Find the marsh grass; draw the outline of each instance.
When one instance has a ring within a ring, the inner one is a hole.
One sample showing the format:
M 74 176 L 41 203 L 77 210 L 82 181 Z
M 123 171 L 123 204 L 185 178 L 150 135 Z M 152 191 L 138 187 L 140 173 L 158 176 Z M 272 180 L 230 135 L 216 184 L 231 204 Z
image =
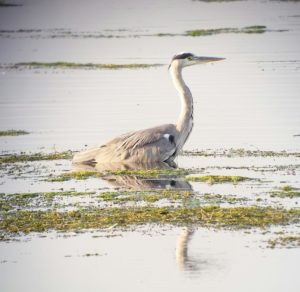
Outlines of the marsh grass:
M 242 148 L 235 149 L 231 148 L 229 149 L 221 149 L 213 150 L 209 149 L 203 150 L 194 150 L 188 151 L 186 150 L 181 153 L 181 155 L 186 156 L 193 156 L 214 157 L 226 157 L 230 158 L 235 157 L 292 157 L 290 156 L 300 157 L 300 153 L 298 152 L 276 151 L 250 150 Z
M 72 172 L 64 173 L 59 176 L 54 177 L 50 177 L 45 181 L 52 182 L 59 182 L 68 181 L 72 179 L 81 180 L 85 180 L 92 177 L 103 177 L 104 175 L 103 173 L 94 171 L 75 171 L 77 172 Z
M 124 202 L 131 202 L 129 201 L 137 202 L 141 201 L 149 203 L 154 203 L 163 199 L 167 199 L 170 202 L 174 202 L 180 200 L 185 200 L 191 198 L 193 195 L 193 193 L 189 191 L 166 190 L 150 190 L 148 191 L 130 191 L 108 192 L 104 192 L 99 195 L 99 198 L 104 201 L 112 202 L 116 204 Z
M 284 235 L 286 236 L 282 236 L 275 239 L 272 239 L 268 240 L 268 247 L 270 248 L 274 248 L 278 247 L 282 248 L 286 247 L 287 248 L 291 248 L 300 247 L 300 235 Z
M 22 130 L 16 130 L 10 129 L 12 130 L 4 130 L 0 131 L 0 137 L 3 136 L 14 136 L 25 135 L 30 134 L 29 132 Z
M 243 203 L 248 201 L 249 199 L 245 197 L 239 197 L 231 195 L 212 194 L 207 193 L 201 196 L 200 197 L 200 198 L 204 203 L 213 205 L 217 205 L 225 203 L 232 204 Z
M 98 177 L 119 176 L 134 176 L 138 178 L 151 178 L 170 177 L 174 177 L 183 176 L 189 173 L 189 171 L 185 169 L 144 169 L 140 170 L 109 170 L 104 172 L 90 171 L 79 171 L 64 173 L 58 176 L 54 177 L 49 177 L 46 181 L 53 182 L 58 182 L 67 181 L 73 179 L 79 180 L 83 180 L 94 177 Z
M 187 179 L 188 181 L 197 182 L 203 182 L 212 184 L 219 183 L 232 183 L 236 184 L 236 183 L 248 180 L 251 178 L 239 176 L 233 176 L 215 175 L 208 175 L 206 176 L 188 176 Z
M 31 29 L 5 30 L 0 30 L 1 37 L 12 38 L 24 37 L 38 39 L 63 39 L 67 38 L 76 39 L 110 39 L 131 38 L 154 37 L 203 37 L 215 35 L 232 33 L 237 34 L 261 34 L 267 32 L 282 32 L 289 31 L 286 29 L 269 29 L 263 25 L 251 25 L 253 26 L 240 27 L 242 28 L 233 27 L 209 28 L 191 29 L 184 32 L 172 33 L 168 32 L 146 33 L 141 33 L 131 32 L 128 30 L 119 29 L 115 30 L 93 31 L 75 31 L 67 29 Z M 89 68 L 97 66 L 97 64 L 81 64 Z M 113 69 L 110 64 L 106 64 L 109 66 L 105 69 Z M 102 65 L 107 65 L 105 64 L 99 64 L 102 68 Z M 66 62 L 57 62 L 61 64 Z M 31 65 L 37 65 L 36 63 Z
M 43 208 L 48 207 L 52 207 L 55 200 L 63 197 L 68 198 L 82 196 L 88 196 L 95 195 L 95 192 L 87 192 L 65 191 L 61 191 L 59 192 L 47 192 L 25 193 L 18 193 L 10 194 L 0 193 L 0 212 L 14 211 L 27 209 L 31 209 L 43 207 Z M 61 205 L 61 207 L 66 207 L 65 205 Z
M 0 158 L 0 165 L 6 163 L 28 162 L 35 161 L 49 160 L 70 159 L 72 158 L 72 152 L 70 151 L 67 151 L 63 152 L 58 152 L 46 154 L 44 153 L 21 154 L 17 154 L 1 155 Z
M 163 64 L 143 64 L 139 63 L 125 64 L 107 64 L 85 63 L 62 62 L 53 62 L 49 63 L 43 62 L 20 62 L 22 63 L 18 63 L 5 66 L 10 69 L 19 69 L 23 68 L 34 69 L 43 69 L 41 68 L 50 69 L 89 69 L 93 70 L 98 69 L 107 69 L 111 70 L 124 69 L 144 69 L 156 67 L 163 66 Z
M 286 224 L 299 222 L 300 210 L 292 209 L 288 210 L 268 207 L 262 208 L 254 206 L 250 207 L 238 207 L 224 208 L 216 206 L 207 206 L 192 208 L 181 207 L 177 208 L 169 207 L 158 207 L 148 206 L 146 207 L 123 208 L 83 209 L 65 212 L 59 212 L 55 210 L 47 211 L 33 211 L 5 212 L 1 214 L 0 228 L 1 238 L 4 239 L 18 235 L 27 234 L 33 232 L 45 232 L 50 230 L 63 231 L 77 231 L 89 229 L 100 229 L 112 226 L 127 227 L 134 225 L 157 224 L 164 224 L 179 225 L 194 224 L 198 226 L 208 226 L 228 228 L 238 228 L 265 227 L 271 225 Z
M 267 31 L 267 27 L 265 26 L 259 25 L 255 25 L 253 26 L 249 26 L 242 28 L 227 28 L 207 29 L 202 29 L 190 30 L 186 31 L 184 35 L 193 37 L 206 36 L 221 34 L 228 33 L 238 33 L 255 34 L 253 33 L 259 34 L 263 33 Z
M 270 195 L 272 197 L 289 198 L 295 198 L 300 197 L 300 189 L 292 187 L 288 185 L 286 185 L 276 188 L 276 190 L 271 192 Z
M 238 31 L 238 29 L 230 28 L 220 28 L 216 29 L 201 29 L 189 30 L 185 32 L 184 36 L 196 37 L 203 36 L 207 36 L 219 34 L 228 33 L 233 33 Z
M 0 1 L 0 8 L 3 7 L 13 7 L 24 6 L 21 4 L 13 3 L 5 1 Z

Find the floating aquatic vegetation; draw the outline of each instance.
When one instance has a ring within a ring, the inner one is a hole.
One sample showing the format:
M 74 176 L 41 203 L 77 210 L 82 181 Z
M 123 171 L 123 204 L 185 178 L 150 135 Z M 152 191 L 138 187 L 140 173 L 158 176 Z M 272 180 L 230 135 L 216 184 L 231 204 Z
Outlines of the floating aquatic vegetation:
M 167 199 L 170 203 L 179 200 L 185 200 L 191 197 L 193 193 L 189 191 L 166 190 L 150 190 L 148 191 L 130 191 L 108 192 L 104 192 L 99 195 L 99 198 L 104 201 L 109 201 L 117 204 L 118 203 L 134 201 L 135 202 L 142 201 L 152 203 L 159 201 L 163 199 Z
M 231 33 L 240 34 L 242 33 L 247 34 L 259 34 L 267 32 L 284 32 L 289 30 L 283 29 L 267 29 L 267 27 L 263 25 L 254 25 L 240 28 L 228 27 L 222 28 L 207 28 L 193 29 L 182 32 L 175 33 L 167 32 L 148 33 L 126 30 L 127 29 L 96 31 L 74 31 L 60 28 L 56 29 L 34 29 L 0 30 L 0 37 L 5 38 L 22 38 L 45 39 L 59 39 L 63 38 L 82 39 L 87 39 L 118 38 L 130 38 L 153 37 L 174 37 L 178 36 L 185 37 L 197 37 Z M 106 33 L 110 31 L 110 34 Z
M 259 25 L 255 25 L 253 26 L 249 26 L 242 28 L 227 28 L 207 29 L 202 29 L 190 30 L 186 31 L 184 35 L 187 36 L 196 37 L 203 36 L 207 36 L 219 34 L 230 33 L 263 33 L 267 31 L 267 27 L 265 26 Z
M 178 36 L 182 36 L 182 34 L 168 33 L 158 33 L 150 36 L 165 37 L 169 37 Z
M 286 236 L 282 236 L 275 239 L 272 239 L 268 240 L 268 247 L 270 248 L 274 248 L 278 247 L 283 248 L 283 247 L 290 248 L 300 247 L 300 236 L 298 235 L 284 235 Z
M 88 63 L 84 63 L 62 62 L 53 62 L 49 63 L 43 62 L 21 62 L 23 63 L 10 64 L 1 66 L 2 68 L 11 69 L 20 69 L 24 68 L 29 69 L 39 69 L 46 68 L 53 69 L 85 69 L 85 70 L 89 69 L 93 70 L 98 69 L 108 69 L 112 70 L 123 69 L 144 69 L 156 67 L 163 66 L 162 64 L 145 64 L 141 63 L 123 64 L 108 64 Z
M 184 35 L 187 36 L 195 37 L 204 36 L 214 35 L 224 33 L 233 33 L 238 31 L 238 29 L 228 28 L 220 28 L 216 29 L 202 29 L 190 30 L 186 31 Z
M 250 178 L 239 176 L 232 176 L 214 175 L 208 175 L 204 176 L 188 176 L 187 179 L 188 181 L 197 182 L 204 182 L 212 184 L 217 183 L 226 183 L 230 182 L 235 184 L 242 181 L 249 180 L 250 180 Z
M 64 173 L 60 175 L 55 177 L 51 177 L 46 180 L 50 182 L 65 181 L 73 179 L 77 179 L 81 180 L 83 179 L 87 179 L 91 177 L 102 177 L 111 175 L 116 176 L 135 176 L 139 178 L 151 178 L 179 176 L 183 176 L 189 173 L 189 171 L 185 169 L 179 169 L 181 168 L 175 169 L 172 168 L 168 169 L 153 169 L 131 170 L 114 170 L 102 172 L 92 171 L 79 171 Z
M 0 8 L 3 7 L 15 7 L 22 6 L 24 5 L 16 3 L 4 1 L 0 1 Z
M 95 192 L 87 192 L 65 191 L 61 191 L 57 192 L 46 192 L 24 193 L 20 193 L 10 194 L 0 193 L 0 211 L 12 211 L 28 209 L 30 210 L 36 208 L 42 208 L 40 207 L 46 208 L 53 207 L 54 200 L 64 197 L 67 198 L 83 196 L 90 196 L 95 194 Z M 60 207 L 67 207 L 63 203 Z
M 255 25 L 253 26 L 248 26 L 241 29 L 240 29 L 238 33 L 263 33 L 267 31 L 267 27 L 262 25 Z
M 207 204 L 216 205 L 222 204 L 224 203 L 233 204 L 247 202 L 249 199 L 245 197 L 239 197 L 231 195 L 212 194 L 211 194 L 205 193 L 207 194 L 201 195 L 199 199 L 203 202 Z
M 10 129 L 12 130 L 4 130 L 0 131 L 0 136 L 14 136 L 25 135 L 30 134 L 29 132 L 22 130 L 16 130 Z
M 282 151 L 275 151 L 253 150 L 249 150 L 241 148 L 237 149 L 230 148 L 230 149 L 217 149 L 194 150 L 188 151 L 186 150 L 181 153 L 181 155 L 186 156 L 194 156 L 215 157 L 268 157 L 289 157 L 293 156 L 300 157 L 300 153 L 298 152 L 289 152 L 284 150 Z
M 233 2 L 242 1 L 246 1 L 244 0 L 194 0 L 192 1 L 199 2 L 205 2 L 209 3 L 220 2 Z
M 103 173 L 94 171 L 77 171 L 73 172 L 70 172 L 64 173 L 60 175 L 55 177 L 51 177 L 47 179 L 47 181 L 52 182 L 60 182 L 67 181 L 73 179 L 79 180 L 83 180 L 87 179 L 91 177 L 103 177 L 104 175 Z
M 164 224 L 181 225 L 192 224 L 218 227 L 233 228 L 265 227 L 271 225 L 285 224 L 299 222 L 300 216 L 300 210 L 296 209 L 288 209 L 290 210 L 269 207 L 261 208 L 255 206 L 249 207 L 238 207 L 224 208 L 216 206 L 207 206 L 192 208 L 181 207 L 177 208 L 169 207 L 149 207 L 119 208 L 108 208 L 82 209 L 65 212 L 59 212 L 55 210 L 47 211 L 30 211 L 8 212 L 2 212 L 0 223 L 0 238 L 6 239 L 12 236 L 20 235 L 35 232 L 43 232 L 51 230 L 64 231 L 76 231 L 88 229 L 100 229 L 112 226 L 127 227 L 131 225 L 158 224 Z
M 72 199 L 72 203 L 77 209 L 90 204 L 86 201 L 81 199 L 88 197 L 93 198 L 91 207 L 98 201 L 112 203 L 117 205 L 132 202 L 137 203 L 141 202 L 150 203 L 154 203 L 163 200 L 165 205 L 167 204 L 171 206 L 173 203 L 191 206 L 200 206 L 201 204 L 218 205 L 225 203 L 232 204 L 242 203 L 248 201 L 248 199 L 243 197 L 238 197 L 230 195 L 210 194 L 197 194 L 190 190 L 182 190 L 162 189 L 158 190 L 150 189 L 151 190 L 135 191 L 105 191 L 98 194 L 94 191 L 87 191 L 83 192 L 71 191 L 46 192 L 24 193 L 18 193 L 12 194 L 0 193 L 0 211 L 33 210 L 39 210 L 42 208 L 59 208 L 62 210 L 70 206 L 69 199 Z M 75 197 L 81 197 L 76 202 L 74 201 Z M 62 201 L 63 198 L 67 200 Z
M 273 190 L 270 194 L 271 197 L 290 198 L 293 198 L 300 197 L 300 190 L 299 188 L 295 188 L 288 185 L 283 185 L 285 186 L 279 187 L 274 191 Z
M 85 257 L 89 257 L 96 256 L 100 256 L 100 254 L 98 253 L 87 253 L 81 256 Z
M 64 152 L 58 152 L 46 154 L 44 153 L 21 154 L 16 154 L 0 155 L 0 165 L 6 163 L 27 162 L 31 161 L 50 160 L 69 159 L 73 156 L 71 151 L 66 151 Z

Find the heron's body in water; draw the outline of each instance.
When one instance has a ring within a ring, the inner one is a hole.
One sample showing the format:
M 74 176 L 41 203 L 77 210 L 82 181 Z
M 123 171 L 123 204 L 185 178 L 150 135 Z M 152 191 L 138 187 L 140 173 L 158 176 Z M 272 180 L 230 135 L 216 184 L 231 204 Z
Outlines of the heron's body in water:
M 205 57 L 199 57 L 189 53 L 181 53 L 174 56 L 169 67 L 172 79 L 181 99 L 181 111 L 178 120 L 176 124 L 167 124 L 142 130 L 127 133 L 116 138 L 101 146 L 89 150 L 83 151 L 75 155 L 73 159 L 73 163 L 93 164 L 104 163 L 148 163 L 163 162 L 171 164 L 182 148 L 191 133 L 193 126 L 193 98 L 191 92 L 185 83 L 182 76 L 182 69 L 187 66 L 216 61 L 223 60 L 223 58 Z

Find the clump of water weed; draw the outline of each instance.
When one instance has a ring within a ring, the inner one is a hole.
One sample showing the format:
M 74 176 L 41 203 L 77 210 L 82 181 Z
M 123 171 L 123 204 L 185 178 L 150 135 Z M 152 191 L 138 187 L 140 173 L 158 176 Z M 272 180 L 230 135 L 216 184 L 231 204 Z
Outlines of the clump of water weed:
M 249 26 L 245 27 L 240 30 L 240 33 L 262 33 L 266 32 L 267 27 L 262 25 L 255 25 L 253 26 Z
M 172 207 L 161 207 L 147 206 L 145 207 L 123 208 L 94 208 L 82 209 L 65 212 L 59 212 L 55 210 L 47 211 L 28 211 L 10 212 L 1 214 L 0 227 L 0 233 L 5 237 L 25 234 L 33 232 L 44 232 L 49 230 L 68 231 L 78 231 L 86 229 L 91 229 L 106 228 L 111 226 L 128 227 L 132 225 L 157 224 L 163 224 L 182 225 L 191 224 L 230 228 L 266 227 L 273 224 L 286 224 L 299 222 L 300 216 L 300 210 L 296 209 L 288 209 L 290 210 L 269 207 L 261 208 L 255 206 L 226 208 L 215 206 L 205 206 L 192 208 L 180 207 L 176 208 Z
M 23 6 L 22 4 L 12 3 L 5 1 L 0 1 L 0 7 L 14 7 Z
M 219 34 L 224 33 L 233 33 L 238 31 L 238 29 L 232 28 L 220 28 L 216 29 L 203 29 L 189 30 L 185 32 L 185 36 L 197 37 L 202 36 L 207 36 Z
M 5 66 L 10 69 L 18 69 L 22 68 L 35 69 L 43 68 L 58 69 L 94 69 L 92 70 L 99 69 L 109 69 L 113 70 L 120 69 L 145 69 L 149 68 L 162 66 L 162 64 L 143 64 L 139 63 L 125 64 L 105 64 L 87 63 L 83 63 L 61 62 L 53 62 L 49 63 L 43 62 L 21 62 L 23 63 L 18 63 L 10 65 Z
M 154 177 L 156 178 L 164 176 L 167 177 L 176 176 L 176 177 L 180 176 L 184 176 L 190 172 L 186 169 L 176 168 L 168 168 L 164 169 L 151 169 L 131 170 L 123 170 L 109 171 L 110 174 L 115 175 L 127 175 L 141 177 L 141 178 L 146 177 Z
M 182 34 L 168 33 L 158 33 L 153 36 L 162 37 L 172 37 L 177 36 Z
M 207 203 L 215 205 L 217 204 L 221 204 L 225 203 L 232 204 L 240 203 L 248 201 L 248 198 L 244 197 L 237 197 L 232 195 L 228 195 L 212 194 L 207 193 L 203 195 L 200 198 L 203 202 L 207 204 Z
M 11 130 L 0 131 L 0 136 L 14 136 L 25 135 L 30 134 L 29 132 L 22 130 L 15 130 L 11 129 Z
M 87 192 L 65 191 L 58 192 L 47 192 L 25 193 L 18 193 L 10 194 L 0 193 L 0 212 L 5 212 L 15 210 L 19 210 L 39 208 L 52 207 L 55 199 L 63 197 L 68 197 L 68 198 L 76 196 L 87 196 L 94 195 L 96 192 Z
M 72 179 L 81 180 L 85 180 L 91 177 L 103 177 L 104 175 L 103 173 L 94 171 L 74 171 L 76 172 L 72 172 L 64 173 L 60 175 L 55 177 L 51 177 L 46 180 L 49 182 L 60 182 L 67 181 Z
M 138 178 L 152 178 L 182 176 L 188 174 L 188 170 L 182 169 L 176 169 L 170 168 L 172 169 L 152 169 L 130 170 L 114 170 L 102 172 L 92 171 L 78 171 L 61 174 L 60 176 L 47 178 L 47 181 L 52 182 L 60 182 L 69 180 L 73 179 L 77 179 L 81 180 L 86 179 L 93 177 L 102 177 L 111 175 L 116 176 L 134 176 Z
M 291 248 L 300 247 L 300 236 L 298 235 L 286 235 L 275 239 L 272 239 L 268 240 L 268 247 L 270 248 L 274 248 L 278 247 L 282 248 L 284 247 Z
M 250 178 L 239 176 L 232 176 L 214 175 L 208 175 L 206 176 L 191 176 L 187 177 L 188 182 L 189 181 L 196 182 L 204 182 L 212 184 L 219 183 L 232 183 L 237 184 L 235 183 L 241 182 L 246 180 L 250 180 Z
M 190 30 L 186 31 L 184 35 L 187 36 L 196 37 L 203 36 L 207 36 L 219 34 L 230 33 L 249 33 L 247 34 L 254 33 L 262 33 L 266 32 L 266 26 L 259 25 L 255 25 L 253 26 L 249 26 L 242 28 L 226 28 L 206 29 L 202 29 Z
M 253 150 L 249 150 L 242 148 L 235 149 L 231 148 L 229 149 L 216 149 L 218 150 L 212 149 L 201 150 L 183 151 L 181 154 L 185 156 L 194 156 L 215 157 L 230 157 L 228 158 L 235 157 L 289 157 L 293 156 L 300 157 L 300 153 L 298 152 L 277 151 L 273 151 Z
M 192 192 L 187 191 L 167 190 L 150 190 L 148 191 L 131 191 L 109 192 L 104 192 L 99 195 L 99 198 L 104 201 L 109 201 L 117 204 L 117 203 L 134 201 L 135 202 L 142 201 L 152 203 L 159 201 L 166 198 L 169 202 L 174 202 L 178 200 L 186 200 L 192 196 Z
M 279 187 L 274 191 L 271 192 L 270 196 L 272 197 L 289 198 L 293 198 L 300 197 L 300 189 L 292 187 L 288 185 L 284 185 L 284 186 Z
M 100 256 L 100 254 L 98 253 L 87 253 L 83 255 L 83 257 L 87 257 Z
M 70 151 L 66 151 L 64 152 L 58 152 L 46 154 L 44 153 L 21 154 L 15 154 L 1 155 L 0 158 L 0 164 L 7 163 L 25 162 L 34 161 L 49 160 L 70 159 L 72 158 L 72 152 Z

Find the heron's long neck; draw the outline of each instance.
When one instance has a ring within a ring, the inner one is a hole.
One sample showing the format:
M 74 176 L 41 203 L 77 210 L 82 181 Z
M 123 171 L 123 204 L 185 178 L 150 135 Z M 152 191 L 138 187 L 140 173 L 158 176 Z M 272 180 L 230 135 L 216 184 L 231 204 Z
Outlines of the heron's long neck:
M 182 77 L 182 69 L 175 65 L 172 65 L 170 69 L 173 82 L 176 88 L 179 93 L 181 100 L 181 111 L 177 122 L 176 127 L 180 135 L 179 142 L 179 148 L 183 148 L 182 147 L 191 131 L 193 124 L 193 98 L 191 93 L 189 89 L 185 83 Z

